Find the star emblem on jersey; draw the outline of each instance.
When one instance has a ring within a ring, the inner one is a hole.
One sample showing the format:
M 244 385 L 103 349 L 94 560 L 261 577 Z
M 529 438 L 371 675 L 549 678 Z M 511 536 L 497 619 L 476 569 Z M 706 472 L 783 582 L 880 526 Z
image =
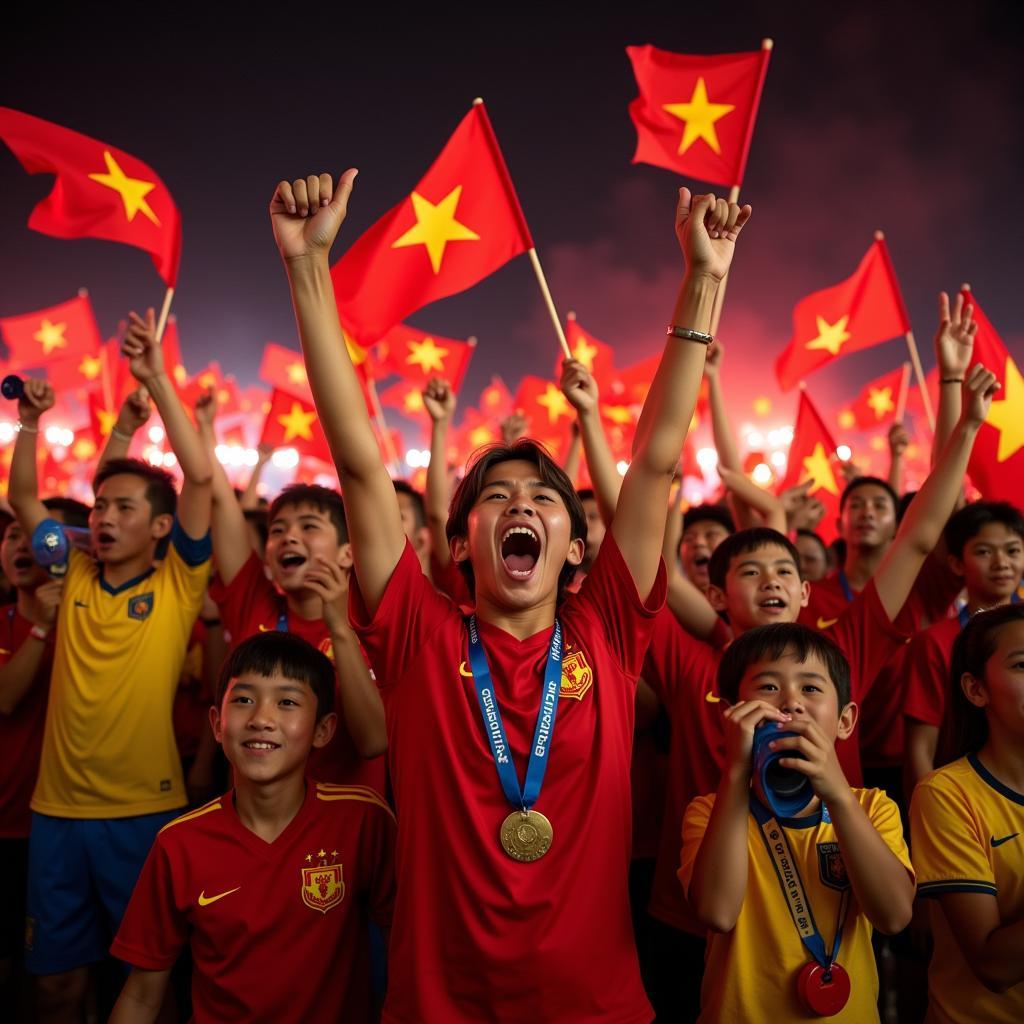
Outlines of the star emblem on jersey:
M 321 848 L 316 854 L 308 854 L 304 859 L 309 862 L 317 858 L 319 865 L 301 867 L 301 898 L 303 903 L 312 910 L 326 914 L 328 910 L 342 902 L 345 894 L 345 885 L 343 875 L 343 865 L 339 863 L 328 863 L 329 858 L 325 850 Z M 330 860 L 337 857 L 337 850 L 332 850 Z
M 841 891 L 847 889 L 850 884 L 848 875 L 838 842 L 817 843 L 817 850 L 820 879 L 825 886 Z
M 154 592 L 147 592 L 147 593 L 134 596 L 129 599 L 127 609 L 128 617 L 141 621 L 146 619 L 151 614 L 154 604 Z
M 560 696 L 578 700 L 582 699 L 592 686 L 593 680 L 593 673 L 585 657 L 581 651 L 571 651 L 567 647 L 563 656 L 560 690 Z

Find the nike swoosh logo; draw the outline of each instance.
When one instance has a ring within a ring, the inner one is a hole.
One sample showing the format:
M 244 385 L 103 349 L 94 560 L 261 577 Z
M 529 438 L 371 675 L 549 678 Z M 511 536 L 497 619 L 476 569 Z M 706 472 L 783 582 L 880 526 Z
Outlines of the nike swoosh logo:
M 826 619 L 819 616 L 817 620 L 817 627 L 819 630 L 823 630 L 827 629 L 833 625 L 838 621 L 838 617 L 830 619 Z
M 705 697 L 705 701 L 709 703 L 719 703 L 722 699 L 711 691 L 707 691 Z
M 81 601 L 75 598 L 74 603 L 75 607 L 87 608 L 88 604 Z
M 209 905 L 227 896 L 240 890 L 240 886 L 231 890 L 209 897 L 205 897 L 205 891 L 202 891 L 198 899 L 199 906 L 204 907 Z
M 472 671 L 468 670 L 464 661 L 460 663 L 459 670 L 460 675 L 467 678 L 473 678 L 473 674 Z
M 1013 833 L 997 840 L 993 835 L 990 841 L 992 848 L 996 848 L 1013 839 L 1017 838 L 1021 833 Z

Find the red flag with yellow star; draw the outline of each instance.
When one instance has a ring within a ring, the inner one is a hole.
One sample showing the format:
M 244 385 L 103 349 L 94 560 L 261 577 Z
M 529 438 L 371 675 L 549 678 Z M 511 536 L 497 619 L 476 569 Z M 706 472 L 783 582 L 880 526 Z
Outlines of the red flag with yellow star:
M 89 393 L 88 400 L 89 415 L 92 438 L 98 449 L 103 447 L 117 419 L 119 408 L 112 402 L 108 402 L 100 392 L 94 391 Z
M 852 276 L 838 284 L 811 294 L 798 302 L 793 313 L 794 330 L 787 347 L 777 359 L 775 369 L 782 390 L 790 389 L 808 374 L 844 355 L 867 348 L 908 332 L 910 324 L 884 240 L 876 238 Z
M 379 392 L 379 399 L 382 405 L 396 410 L 409 417 L 416 418 L 426 414 L 426 408 L 422 395 L 423 386 L 413 381 L 400 381 Z
M 326 462 L 332 461 L 329 447 L 318 420 L 314 405 L 275 389 L 272 393 L 270 408 L 267 413 L 259 443 L 278 448 L 294 448 L 300 455 L 319 459 Z
M 461 341 L 428 334 L 401 323 L 388 332 L 377 345 L 374 354 L 381 375 L 396 374 L 423 387 L 433 376 L 447 380 L 455 392 L 459 391 L 475 347 L 475 341 Z
M 849 408 L 852 425 L 860 430 L 867 431 L 886 425 L 894 419 L 897 411 L 901 390 L 905 388 L 909 364 L 884 375 L 867 384 Z M 845 417 L 841 416 L 840 426 L 845 422 Z
M 27 226 L 41 233 L 64 239 L 87 237 L 99 238 L 135 246 L 150 253 L 159 274 L 170 288 L 175 286 L 181 250 L 181 218 L 168 189 L 149 166 L 124 151 L 53 123 L 8 108 L 0 107 L 0 138 L 7 144 L 27 172 L 56 174 L 54 189 L 33 210 Z
M 555 455 L 559 452 L 568 436 L 570 426 L 576 419 L 575 411 L 556 384 L 548 380 L 532 376 L 526 376 L 522 380 L 514 401 L 515 409 L 528 419 L 528 436 L 540 441 Z
M 273 343 L 267 343 L 264 347 L 262 360 L 258 372 L 259 378 L 278 390 L 299 398 L 308 403 L 313 401 L 302 353 Z
M 995 374 L 1000 386 L 993 400 L 986 420 L 978 434 L 968 467 L 971 480 L 986 500 L 1007 501 L 1024 508 L 1024 381 L 1019 368 L 994 327 L 981 309 L 973 292 L 964 291 L 964 300 L 974 305 L 973 317 L 978 326 L 971 362 L 971 366 L 980 363 Z
M 23 368 L 47 365 L 57 360 L 80 360 L 86 356 L 94 356 L 100 351 L 101 339 L 88 295 L 80 295 L 67 301 L 45 309 L 17 316 L 0 319 L 0 328 L 9 350 L 9 361 L 12 367 Z
M 842 475 L 837 466 L 835 455 L 836 445 L 824 421 L 812 403 L 805 389 L 801 390 L 794 432 L 789 451 L 786 475 L 779 485 L 779 492 L 810 479 L 814 481 L 807 495 L 824 503 L 826 511 L 816 531 L 828 544 L 837 536 L 836 525 L 839 515 L 839 502 L 843 486 Z
M 469 288 L 516 256 L 533 248 L 533 242 L 501 152 L 482 103 L 474 104 L 432 166 L 410 194 L 366 231 L 333 267 L 331 273 L 343 321 L 364 346 L 378 340 L 412 312 L 433 301 Z
M 615 382 L 614 349 L 582 328 L 573 315 L 567 318 L 565 331 L 567 343 L 573 358 L 579 361 L 595 379 L 602 398 L 609 396 Z M 554 371 L 560 377 L 562 366 L 562 359 L 560 355 Z
M 728 186 L 741 186 L 769 56 L 770 48 L 755 52 L 714 55 L 683 55 L 647 46 L 627 47 L 640 95 L 628 107 L 637 132 L 637 144 L 632 163 L 642 162 L 669 169 L 677 173 Z

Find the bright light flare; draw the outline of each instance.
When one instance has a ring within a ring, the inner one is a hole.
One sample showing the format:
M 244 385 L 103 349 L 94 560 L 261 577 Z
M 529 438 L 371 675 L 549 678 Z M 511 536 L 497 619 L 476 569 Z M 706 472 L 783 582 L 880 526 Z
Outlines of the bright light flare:
M 852 449 L 847 444 L 842 444 L 836 447 L 836 455 L 841 461 L 846 462 L 850 460 L 852 456 Z
M 757 464 L 754 468 L 751 475 L 754 482 L 760 486 L 766 486 L 772 479 L 773 475 L 771 467 L 766 463 L 761 463 Z

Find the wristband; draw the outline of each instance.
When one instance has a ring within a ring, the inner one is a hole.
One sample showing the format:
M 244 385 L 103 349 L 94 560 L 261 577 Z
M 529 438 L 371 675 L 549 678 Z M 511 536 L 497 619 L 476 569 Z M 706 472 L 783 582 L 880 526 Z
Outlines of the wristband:
M 960 384 L 964 383 L 964 377 L 948 377 L 946 378 L 941 378 L 940 381 L 941 384 L 951 384 L 953 383 Z
M 35 435 L 39 433 L 38 427 L 33 428 L 25 425 L 19 421 L 17 426 L 19 432 L 23 432 L 29 434 Z
M 44 642 L 47 640 L 49 633 L 49 629 L 46 629 L 36 623 L 31 628 L 28 634 L 36 639 Z
M 710 345 L 714 340 L 713 335 L 687 328 L 674 325 L 669 325 L 667 329 L 667 336 L 700 343 L 706 346 Z
M 132 439 L 132 435 L 123 432 L 112 426 L 111 431 L 111 435 L 116 437 L 124 441 L 130 442 Z

